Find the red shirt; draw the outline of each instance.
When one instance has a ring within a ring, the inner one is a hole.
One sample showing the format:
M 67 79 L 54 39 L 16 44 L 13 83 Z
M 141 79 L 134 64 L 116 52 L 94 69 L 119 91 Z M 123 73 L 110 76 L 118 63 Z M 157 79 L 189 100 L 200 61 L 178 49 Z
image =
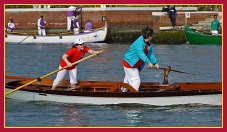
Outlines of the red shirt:
M 122 62 L 123 66 L 127 67 L 128 68 L 137 68 L 141 67 L 144 63 L 141 59 L 132 67 L 126 62 L 128 61 L 123 60 Z M 148 44 L 147 42 L 144 50 L 144 52 L 147 56 L 148 52 Z
M 69 55 L 68 56 L 67 58 L 70 63 L 73 63 L 81 59 L 82 57 L 83 59 L 84 54 L 90 50 L 90 48 L 89 48 L 85 46 L 84 45 L 84 50 L 80 51 L 79 52 L 78 48 L 72 48 L 68 50 L 65 54 Z M 63 67 L 67 66 L 66 62 L 61 58 L 60 65 L 62 67 Z M 74 65 L 71 67 L 65 69 L 70 70 L 74 69 L 77 64 L 75 65 Z

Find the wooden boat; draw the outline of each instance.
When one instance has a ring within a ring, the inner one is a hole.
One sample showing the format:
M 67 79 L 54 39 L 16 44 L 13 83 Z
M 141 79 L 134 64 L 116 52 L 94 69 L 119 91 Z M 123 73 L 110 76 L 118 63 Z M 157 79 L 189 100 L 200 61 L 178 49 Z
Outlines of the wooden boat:
M 163 85 L 158 82 L 142 82 L 139 92 L 135 91 L 130 85 L 120 82 L 100 81 L 79 81 L 79 88 L 72 91 L 68 89 L 69 85 L 69 81 L 65 80 L 55 90 L 51 90 L 53 80 L 49 79 L 44 79 L 40 82 L 34 83 L 18 90 L 13 93 L 5 97 L 8 98 L 20 100 L 33 101 L 50 101 L 66 103 L 93 104 L 97 105 L 116 104 L 132 103 L 162 106 L 167 105 L 192 104 L 201 104 L 218 105 L 222 105 L 222 82 L 179 82 L 171 84 Z M 35 79 L 36 78 L 32 78 L 17 76 L 6 76 L 5 92 L 8 92 L 14 89 Z M 121 92 L 121 87 L 127 88 L 129 92 Z
M 189 25 L 185 25 L 184 28 L 186 40 L 191 44 L 202 45 L 210 44 L 217 45 L 221 45 L 222 43 L 222 35 L 213 35 L 205 34 L 198 32 L 194 31 L 187 26 Z
M 72 44 L 78 37 L 82 39 L 86 42 L 100 42 L 105 41 L 107 34 L 107 21 L 105 21 L 105 26 L 101 28 L 95 29 L 91 31 L 87 32 L 84 32 L 77 34 L 62 33 L 51 35 L 44 36 L 30 35 L 25 34 L 13 33 L 7 34 L 5 40 L 7 44 L 65 44 L 70 43 Z

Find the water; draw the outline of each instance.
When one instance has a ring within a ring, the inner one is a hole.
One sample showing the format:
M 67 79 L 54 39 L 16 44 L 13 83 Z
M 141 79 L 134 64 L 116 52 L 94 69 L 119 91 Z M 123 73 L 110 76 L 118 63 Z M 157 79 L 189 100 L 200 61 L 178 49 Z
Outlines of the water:
M 172 126 L 184 127 L 193 126 L 198 126 L 202 127 L 211 126 L 222 127 L 222 109 L 220 106 L 198 105 L 195 104 L 159 107 L 159 106 L 140 105 L 136 104 L 120 105 L 104 105 L 100 106 L 92 105 L 66 104 L 62 103 L 44 102 L 25 102 L 16 100 L 6 99 L 6 126 L 58 126 L 65 127 L 74 126 L 91 127 L 95 126 L 110 127 L 136 127 L 140 126 L 149 127 Z M 161 67 L 170 66 L 174 69 L 197 74 L 195 75 L 190 75 L 171 72 L 169 76 L 169 82 L 193 81 L 194 82 L 218 82 L 222 81 L 222 46 L 202 46 L 185 44 L 183 45 L 153 45 L 155 54 L 159 61 Z M 38 77 L 46 74 L 54 70 L 58 69 L 58 63 L 61 57 L 72 45 L 6 45 L 6 75 L 13 75 L 33 77 Z M 101 45 L 94 44 L 90 46 L 93 49 L 105 49 L 105 52 L 99 56 L 87 60 L 79 64 L 79 72 L 78 74 L 79 80 L 93 80 L 122 81 L 124 77 L 124 72 L 121 63 L 124 54 L 130 45 L 124 44 L 99 44 Z M 144 69 L 140 74 L 142 81 L 155 81 L 162 82 L 163 75 L 161 70 L 156 70 Z M 55 74 L 49 77 L 51 78 L 55 78 Z M 69 79 L 68 74 L 64 79 Z

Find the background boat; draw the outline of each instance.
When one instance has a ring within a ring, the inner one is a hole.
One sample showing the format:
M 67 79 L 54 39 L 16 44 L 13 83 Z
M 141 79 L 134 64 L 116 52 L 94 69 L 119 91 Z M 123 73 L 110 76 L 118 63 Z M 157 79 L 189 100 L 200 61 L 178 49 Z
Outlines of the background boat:
M 191 44 L 203 45 L 207 44 L 220 45 L 222 44 L 222 35 L 213 35 L 205 34 L 198 32 L 194 31 L 191 29 L 190 29 L 188 25 L 185 25 L 184 28 L 186 40 Z
M 86 42 L 101 42 L 105 41 L 107 34 L 107 21 L 105 21 L 105 23 L 104 27 L 92 30 L 93 31 L 86 32 L 82 32 L 78 34 L 61 33 L 52 35 L 43 36 L 39 36 L 30 34 L 28 35 L 24 33 L 20 34 L 21 33 L 13 33 L 7 34 L 5 40 L 7 44 L 69 44 L 67 43 L 71 44 L 77 39 L 75 38 L 80 38 L 84 40 Z

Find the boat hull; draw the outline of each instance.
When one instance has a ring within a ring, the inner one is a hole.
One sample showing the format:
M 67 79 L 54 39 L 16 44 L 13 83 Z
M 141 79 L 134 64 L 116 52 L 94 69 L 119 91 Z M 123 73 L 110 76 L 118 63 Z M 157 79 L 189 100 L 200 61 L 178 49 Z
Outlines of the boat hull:
M 190 44 L 203 45 L 210 45 L 208 44 L 215 45 L 221 45 L 222 43 L 222 35 L 210 35 L 197 32 L 192 31 L 188 26 L 186 26 L 184 27 L 185 31 L 185 35 L 186 39 Z
M 8 98 L 27 101 L 49 101 L 65 103 L 91 104 L 99 105 L 114 104 L 125 104 L 131 103 L 162 106 L 167 105 L 192 104 L 201 104 L 218 105 L 222 105 L 222 82 L 183 82 L 175 83 L 167 85 L 162 85 L 157 82 L 142 82 L 139 92 L 132 90 L 130 85 L 119 82 L 99 81 L 80 81 L 79 84 L 80 88 L 74 91 L 68 91 L 68 86 L 70 85 L 69 80 L 64 80 L 55 90 L 51 90 L 51 88 L 53 81 L 52 79 L 45 79 L 38 83 L 33 83 L 10 94 L 5 97 Z M 6 76 L 5 94 L 12 90 L 20 86 L 29 83 L 36 78 L 31 78 L 15 76 Z M 131 92 L 121 92 L 121 87 L 128 88 Z
M 7 44 L 70 44 L 74 43 L 74 42 L 77 38 L 81 38 L 82 39 L 86 42 L 101 42 L 105 41 L 107 34 L 107 22 L 104 27 L 99 29 L 94 30 L 89 32 L 80 33 L 75 35 L 68 35 L 64 34 L 52 36 L 33 36 L 25 35 L 11 34 L 7 34 L 5 40 Z
M 43 93 L 30 92 L 26 91 L 21 91 L 19 90 L 14 93 L 7 96 L 7 98 L 9 98 L 18 100 L 31 101 L 48 101 L 64 103 L 88 104 L 98 105 L 119 104 L 142 104 L 160 106 L 172 105 L 189 104 L 201 104 L 218 105 L 222 105 L 222 94 L 218 94 L 198 95 L 176 96 L 156 97 L 106 97 L 102 97 L 94 96 L 94 92 L 93 94 L 92 92 L 93 96 L 86 96 L 78 95 L 70 96 L 53 94 Z M 10 91 L 10 89 L 6 89 L 6 92 Z

